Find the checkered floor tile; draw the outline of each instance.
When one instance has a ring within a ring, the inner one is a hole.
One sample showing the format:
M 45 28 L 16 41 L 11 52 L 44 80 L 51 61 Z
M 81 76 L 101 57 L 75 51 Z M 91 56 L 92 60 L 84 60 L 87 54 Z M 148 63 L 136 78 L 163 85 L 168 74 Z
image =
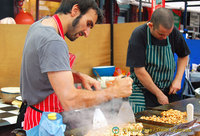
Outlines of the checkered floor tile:
M 0 103 L 0 126 L 10 125 L 11 124 L 15 124 L 17 120 L 17 116 L 19 113 L 19 108 L 15 106 L 7 104 Z

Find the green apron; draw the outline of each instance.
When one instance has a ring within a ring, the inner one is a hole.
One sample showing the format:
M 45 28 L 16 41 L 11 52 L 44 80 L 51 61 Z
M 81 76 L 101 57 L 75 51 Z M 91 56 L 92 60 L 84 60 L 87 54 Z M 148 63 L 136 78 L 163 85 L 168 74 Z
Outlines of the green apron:
M 149 27 L 147 27 L 147 46 L 146 51 L 145 68 L 152 78 L 152 79 L 157 86 L 159 88 L 162 90 L 170 86 L 173 80 L 175 69 L 175 63 L 173 54 L 171 49 L 171 45 L 169 41 L 169 39 L 167 36 L 167 46 L 162 46 L 152 45 L 151 42 L 151 35 Z M 143 91 L 141 91 L 145 89 L 144 87 L 137 78 L 134 72 L 130 74 L 134 82 L 133 83 L 133 87 L 132 94 L 129 98 L 130 106 L 131 104 L 134 113 L 142 111 L 145 109 L 145 101 Z

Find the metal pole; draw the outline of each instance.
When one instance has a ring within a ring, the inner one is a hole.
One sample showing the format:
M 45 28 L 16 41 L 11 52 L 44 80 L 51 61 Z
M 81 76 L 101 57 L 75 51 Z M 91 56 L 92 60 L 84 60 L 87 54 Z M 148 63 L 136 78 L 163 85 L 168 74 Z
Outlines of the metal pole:
M 185 30 L 187 26 L 187 0 L 185 0 L 185 7 L 183 20 L 184 28 Z
M 142 5 L 142 0 L 139 0 L 139 12 L 138 21 L 142 21 L 142 11 L 141 13 Z
M 105 0 L 98 0 L 101 1 L 99 3 L 100 7 L 99 5 L 100 9 L 103 9 L 104 1 Z
M 110 35 L 111 39 L 110 38 L 111 42 L 111 57 L 110 55 L 111 59 L 111 65 L 114 65 L 114 58 L 113 60 L 114 54 L 113 40 L 113 24 L 114 20 L 113 22 L 114 18 L 114 0 L 110 0 L 110 14 L 111 12 L 110 17 L 110 27 L 111 37 Z
M 39 18 L 39 0 L 36 0 L 36 22 Z

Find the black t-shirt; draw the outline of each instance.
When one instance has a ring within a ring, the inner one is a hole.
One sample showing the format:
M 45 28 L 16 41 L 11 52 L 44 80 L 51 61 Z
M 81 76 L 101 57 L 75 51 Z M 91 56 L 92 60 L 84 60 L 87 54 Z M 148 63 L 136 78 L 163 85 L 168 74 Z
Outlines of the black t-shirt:
M 136 28 L 133 32 L 129 40 L 129 43 L 127 55 L 127 59 L 126 66 L 131 67 L 131 72 L 133 69 L 133 67 L 145 67 L 145 53 L 147 45 L 147 23 Z M 172 51 L 172 52 L 177 54 L 178 57 L 184 57 L 190 54 L 190 51 L 186 43 L 184 38 L 177 28 L 175 26 L 172 32 L 169 36 L 169 40 L 171 45 Z M 152 36 L 151 34 L 151 44 L 160 46 L 167 45 L 167 39 L 163 40 L 159 40 Z

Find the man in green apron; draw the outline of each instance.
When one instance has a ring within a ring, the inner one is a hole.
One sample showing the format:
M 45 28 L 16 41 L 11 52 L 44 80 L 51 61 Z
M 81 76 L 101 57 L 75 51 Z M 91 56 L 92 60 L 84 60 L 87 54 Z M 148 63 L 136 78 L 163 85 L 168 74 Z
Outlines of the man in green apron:
M 149 22 L 138 27 L 134 30 L 131 36 L 129 41 L 129 45 L 127 55 L 127 66 L 130 67 L 131 76 L 133 79 L 133 87 L 132 94 L 129 98 L 130 103 L 132 106 L 134 112 L 138 112 L 142 111 L 147 107 L 153 107 L 170 103 L 171 102 L 179 100 L 179 96 L 175 93 L 181 89 L 181 82 L 184 71 L 187 64 L 188 56 L 191 53 L 182 35 L 179 31 L 174 25 L 173 13 L 169 10 L 164 8 L 160 8 L 156 9 L 152 15 L 150 22 Z M 176 53 L 178 57 L 177 66 L 177 72 L 174 76 L 176 65 L 174 59 L 174 53 Z

